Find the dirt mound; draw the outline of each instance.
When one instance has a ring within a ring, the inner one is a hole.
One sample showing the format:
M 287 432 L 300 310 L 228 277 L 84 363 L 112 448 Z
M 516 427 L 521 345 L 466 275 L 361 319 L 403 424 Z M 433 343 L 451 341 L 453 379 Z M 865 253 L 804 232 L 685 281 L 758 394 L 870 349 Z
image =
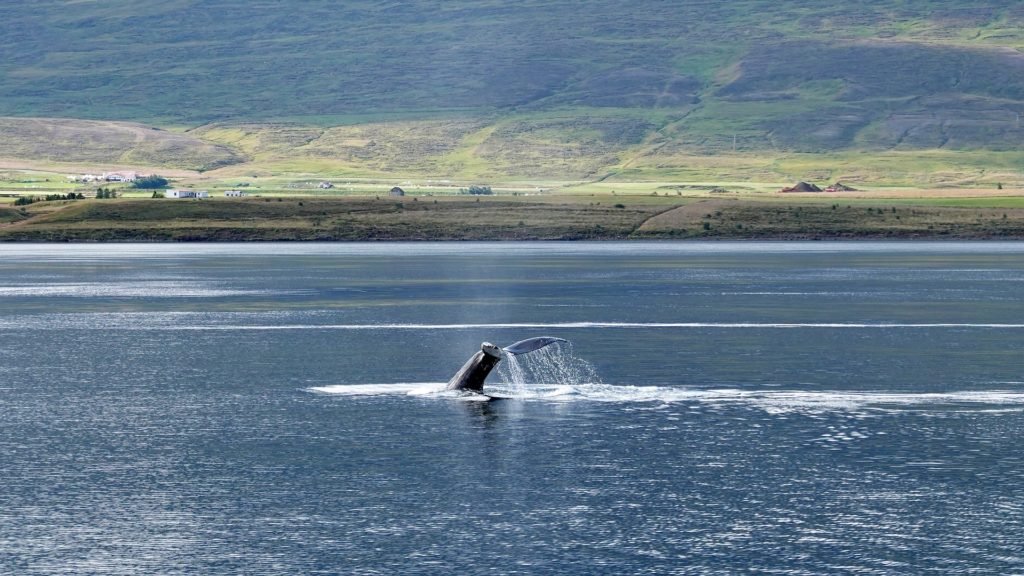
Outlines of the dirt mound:
M 823 190 L 821 188 L 813 184 L 801 181 L 794 186 L 789 188 L 784 188 L 781 192 L 820 192 Z
M 849 192 L 856 191 L 858 190 L 850 186 L 845 185 L 840 182 L 836 182 L 836 183 L 826 188 L 826 191 L 833 192 Z

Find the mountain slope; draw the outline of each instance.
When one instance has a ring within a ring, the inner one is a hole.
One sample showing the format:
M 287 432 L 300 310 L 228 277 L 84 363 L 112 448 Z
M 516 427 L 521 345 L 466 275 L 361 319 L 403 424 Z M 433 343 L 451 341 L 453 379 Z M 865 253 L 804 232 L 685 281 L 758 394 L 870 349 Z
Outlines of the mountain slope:
M 399 154 L 381 154 L 383 133 L 395 150 L 429 151 L 432 161 L 406 156 L 413 172 L 457 173 L 470 165 L 479 174 L 563 158 L 533 173 L 551 173 L 570 163 L 573 174 L 593 175 L 628 164 L 664 164 L 663 159 L 690 155 L 943 149 L 1013 151 L 1024 143 L 1019 117 L 1024 106 L 1024 6 L 1018 0 L 872 0 L 857 3 L 811 0 L 664 1 L 472 0 L 402 2 L 302 0 L 121 0 L 102 2 L 40 0 L 6 5 L 0 27 L 0 116 L 68 118 L 132 121 L 159 126 L 216 126 L 218 148 L 196 148 L 206 159 L 188 165 L 214 166 L 239 160 L 220 157 L 253 153 L 252 138 L 235 147 L 223 139 L 225 125 L 258 125 L 268 141 L 288 142 L 298 133 L 303 154 L 376 170 L 395 170 Z M 375 137 L 320 134 L 327 127 L 394 124 Z M 340 142 L 374 141 L 375 150 Z M 430 141 L 407 123 L 423 123 Z M 435 130 L 429 123 L 444 120 L 453 126 Z M 587 161 L 567 162 L 576 155 L 588 155 Z
M 55 162 L 84 163 L 107 163 L 127 165 L 166 166 L 205 170 L 241 162 L 245 159 L 232 148 L 204 141 L 188 135 L 178 134 L 134 123 L 82 120 L 5 117 L 0 120 L 0 157 L 25 158 Z
M 889 45 L 875 50 L 874 60 L 927 60 L 929 66 L 880 87 L 918 95 L 947 87 L 947 78 L 933 65 L 974 56 L 987 63 L 984 55 L 961 49 L 968 44 L 987 49 L 1021 44 L 1022 7 L 1016 1 L 946 2 L 879 0 L 852 5 L 837 2 L 745 0 L 721 2 L 524 1 L 513 4 L 484 0 L 394 2 L 305 0 L 301 2 L 162 0 L 83 2 L 43 0 L 5 7 L 0 26 L 5 41 L 0 48 L 0 115 L 89 117 L 108 119 L 200 121 L 418 110 L 489 109 L 561 103 L 625 106 L 673 106 L 692 102 L 718 72 L 740 61 L 743 81 L 725 94 L 758 88 L 786 89 L 789 82 L 851 73 L 853 83 L 866 75 L 859 57 L 872 49 L 867 43 L 858 51 L 845 47 L 824 54 L 818 44 L 801 45 L 801 41 L 901 39 L 950 44 L 932 55 L 927 47 Z M 999 91 L 992 77 L 983 77 L 963 90 Z

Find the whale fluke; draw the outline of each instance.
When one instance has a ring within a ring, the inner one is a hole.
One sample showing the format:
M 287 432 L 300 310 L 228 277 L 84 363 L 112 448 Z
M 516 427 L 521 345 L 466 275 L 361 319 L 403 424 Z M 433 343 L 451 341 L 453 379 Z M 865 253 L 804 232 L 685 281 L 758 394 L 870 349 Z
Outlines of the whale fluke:
M 510 345 L 503 348 L 504 352 L 515 355 L 523 354 L 537 350 L 551 344 L 558 342 L 566 342 L 567 340 L 561 338 L 544 336 L 546 337 L 536 337 L 523 340 Z
M 488 342 L 481 343 L 481 350 L 475 353 L 460 369 L 451 379 L 446 386 L 446 390 L 466 390 L 481 393 L 485 379 L 506 354 L 519 355 L 534 351 L 557 342 L 566 342 L 565 339 L 553 337 L 536 337 L 520 341 L 504 348 L 500 348 Z

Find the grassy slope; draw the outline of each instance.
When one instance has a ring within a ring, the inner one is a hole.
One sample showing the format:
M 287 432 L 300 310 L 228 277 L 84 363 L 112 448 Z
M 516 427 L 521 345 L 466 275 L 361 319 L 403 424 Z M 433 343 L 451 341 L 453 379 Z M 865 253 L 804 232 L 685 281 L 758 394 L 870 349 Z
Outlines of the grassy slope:
M 815 238 L 1024 238 L 1024 208 L 937 207 L 927 202 L 906 204 L 885 202 L 845 202 L 838 200 L 831 203 L 707 201 L 685 206 L 659 215 L 649 220 L 635 232 L 634 237 L 663 238 L 743 238 L 774 239 Z
M 138 124 L 121 122 L 45 119 L 36 118 L 0 118 L 0 157 L 20 158 L 67 163 L 109 163 L 118 165 L 171 166 L 193 169 L 208 169 L 244 161 L 243 157 L 231 148 L 203 141 L 193 137 L 157 129 Z
M 1016 1 L 875 0 L 858 4 L 804 0 L 679 3 L 592 1 L 585 11 L 569 0 L 502 3 L 495 0 L 394 3 L 305 1 L 285 9 L 239 0 L 211 2 L 141 0 L 99 3 L 44 0 L 6 7 L 0 26 L 0 115 L 128 120 L 192 130 L 175 141 L 132 139 L 133 125 L 25 124 L 11 119 L 0 123 L 0 156 L 156 164 L 205 169 L 248 161 L 219 171 L 224 175 L 291 173 L 333 176 L 420 176 L 485 181 L 530 180 L 781 180 L 840 177 L 856 181 L 956 184 L 1020 180 L 1024 134 L 1017 116 L 1024 110 L 1024 8 Z

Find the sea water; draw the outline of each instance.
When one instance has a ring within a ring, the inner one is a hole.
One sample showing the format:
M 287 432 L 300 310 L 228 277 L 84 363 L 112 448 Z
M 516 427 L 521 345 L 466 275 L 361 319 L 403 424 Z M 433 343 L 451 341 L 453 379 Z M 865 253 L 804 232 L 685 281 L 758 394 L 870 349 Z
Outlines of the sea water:
M 1024 359 L 1024 245 L 1017 243 L 707 243 L 0 245 L 0 574 L 317 574 L 565 573 L 1012 574 L 1024 572 Z M 485 340 L 503 345 L 541 334 L 571 341 L 500 363 L 484 391 L 501 399 L 443 392 L 444 383 Z

